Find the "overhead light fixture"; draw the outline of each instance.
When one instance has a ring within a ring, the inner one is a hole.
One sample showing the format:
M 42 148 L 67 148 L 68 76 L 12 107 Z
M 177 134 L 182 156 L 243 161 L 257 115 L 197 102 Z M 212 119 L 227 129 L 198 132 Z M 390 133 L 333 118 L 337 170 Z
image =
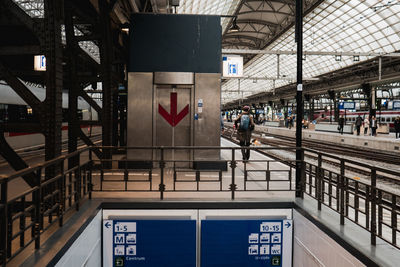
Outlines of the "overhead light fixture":
M 229 30 L 229 32 L 238 32 L 240 29 L 239 25 L 238 27 L 236 20 L 236 16 L 233 21 L 232 26 Z
M 122 27 L 120 27 L 123 32 L 129 33 L 129 28 L 130 24 L 129 23 L 125 23 L 120 26 Z
M 342 60 L 342 56 L 340 55 L 335 55 L 335 61 L 341 61 Z
M 360 60 L 360 56 L 358 55 L 354 55 L 353 58 L 354 63 L 355 62 L 359 62 Z

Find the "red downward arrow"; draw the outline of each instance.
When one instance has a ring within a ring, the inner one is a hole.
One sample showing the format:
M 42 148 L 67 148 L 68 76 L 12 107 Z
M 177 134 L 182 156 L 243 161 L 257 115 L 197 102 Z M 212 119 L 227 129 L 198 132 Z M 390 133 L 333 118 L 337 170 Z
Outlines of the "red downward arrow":
M 158 111 L 165 120 L 173 127 L 174 127 L 179 124 L 179 123 L 189 112 L 189 105 L 186 105 L 183 110 L 178 113 L 180 114 L 177 114 L 177 93 L 175 92 L 171 92 L 170 97 L 170 113 L 168 113 L 159 103 L 159 106 Z

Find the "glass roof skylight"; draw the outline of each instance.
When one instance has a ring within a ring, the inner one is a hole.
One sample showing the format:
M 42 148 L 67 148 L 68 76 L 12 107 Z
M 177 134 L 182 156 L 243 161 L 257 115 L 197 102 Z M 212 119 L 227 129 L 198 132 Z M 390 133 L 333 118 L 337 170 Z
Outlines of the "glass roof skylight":
M 32 17 L 36 17 L 43 18 L 44 16 L 44 0 L 12 0 L 15 2 L 27 13 Z
M 36 18 L 44 18 L 44 0 L 12 0 L 15 2 L 31 17 Z M 85 51 L 87 52 L 89 56 L 93 58 L 97 63 L 100 63 L 100 59 L 99 48 L 94 42 L 90 41 L 82 41 L 84 42 L 79 42 L 79 46 Z M 62 29 L 62 43 L 64 44 L 66 43 L 65 34 L 65 28 L 62 24 L 61 31 Z M 84 35 L 81 31 L 75 27 L 75 36 Z
M 241 0 L 183 0 L 180 5 L 177 9 L 177 14 L 194 14 L 215 15 L 233 15 L 240 1 Z M 222 18 L 221 23 L 222 21 L 222 33 L 225 29 L 231 18 Z
M 371 52 L 388 53 L 400 50 L 400 1 L 360 0 L 327 0 L 304 18 L 304 51 L 351 52 Z M 334 55 L 324 56 L 311 56 L 307 55 L 303 67 L 303 78 L 313 77 L 355 64 L 352 56 L 342 56 L 340 61 L 336 61 Z M 244 71 L 244 76 L 257 77 L 268 77 L 273 78 L 277 77 L 277 55 L 258 55 L 246 64 Z M 243 97 L 262 92 L 267 92 L 290 83 L 288 80 L 259 80 L 255 83 L 253 79 L 248 79 L 240 81 L 240 88 L 245 89 Z M 296 51 L 296 45 L 294 41 L 294 30 L 293 28 L 265 49 L 273 50 Z M 296 75 L 296 56 L 280 55 L 280 77 L 289 77 L 295 81 Z M 222 89 L 227 95 L 223 97 L 223 104 L 235 99 L 239 99 L 243 96 L 238 93 L 238 80 L 231 80 L 223 85 Z M 365 56 L 360 56 L 359 60 L 364 61 L 370 58 Z

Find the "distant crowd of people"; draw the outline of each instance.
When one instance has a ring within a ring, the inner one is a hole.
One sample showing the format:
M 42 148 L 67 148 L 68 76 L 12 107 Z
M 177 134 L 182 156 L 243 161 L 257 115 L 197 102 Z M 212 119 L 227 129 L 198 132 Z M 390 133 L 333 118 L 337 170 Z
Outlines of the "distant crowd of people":
M 373 136 L 377 136 L 378 122 L 375 116 L 371 116 L 370 118 L 367 117 L 363 119 L 360 115 L 356 118 L 354 125 L 356 130 L 357 136 L 359 136 L 361 131 L 361 127 L 363 127 L 364 131 L 364 135 L 368 135 L 368 131 L 370 128 L 370 135 Z M 396 139 L 400 138 L 400 117 L 397 117 L 394 122 L 395 133 L 395 137 Z M 338 124 L 338 130 L 340 134 L 343 134 L 344 124 L 345 124 L 345 120 L 343 116 L 342 115 L 339 119 Z
M 370 118 L 366 117 L 364 119 L 359 115 L 356 119 L 354 123 L 355 129 L 357 136 L 360 136 L 362 128 L 364 136 L 369 134 L 372 136 L 377 136 L 377 130 L 379 126 L 378 121 L 375 116 L 371 116 Z M 394 121 L 395 138 L 400 140 L 400 115 Z M 266 120 L 265 116 L 258 116 L 253 118 L 253 116 L 248 116 L 251 117 L 251 125 L 258 124 L 263 124 Z M 338 132 L 342 135 L 344 131 L 345 119 L 343 115 L 338 118 Z M 295 118 L 292 116 L 288 116 L 285 121 L 285 128 L 291 129 L 294 125 Z M 310 122 L 304 118 L 302 121 L 302 127 L 308 130 Z M 243 115 L 250 115 L 249 107 L 246 112 L 246 108 L 242 110 Z M 224 127 L 223 126 L 223 113 L 221 119 L 221 130 L 223 131 Z M 243 143 L 245 147 L 250 141 L 248 143 L 246 138 L 242 138 L 242 143 L 244 139 L 246 139 L 246 142 Z M 241 115 L 235 120 L 236 123 L 240 121 Z M 243 157 L 247 159 L 247 156 Z M 313 121 L 312 123 L 317 123 Z

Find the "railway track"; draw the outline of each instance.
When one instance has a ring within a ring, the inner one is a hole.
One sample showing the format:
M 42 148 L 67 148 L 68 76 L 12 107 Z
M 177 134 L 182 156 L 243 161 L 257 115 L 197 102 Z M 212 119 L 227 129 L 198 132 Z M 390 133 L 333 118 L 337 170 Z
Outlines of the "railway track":
M 350 156 L 354 157 L 355 149 L 338 145 L 335 147 L 330 144 L 324 144 L 317 141 L 315 145 L 313 141 L 303 141 L 304 146 L 311 149 L 335 155 L 346 156 Z M 253 136 L 264 145 L 268 145 L 274 147 L 295 147 L 295 139 L 290 137 L 276 135 L 272 135 L 255 131 Z M 384 153 L 373 151 L 357 151 L 357 157 L 364 158 L 370 160 L 392 164 L 400 165 L 399 156 L 388 153 Z M 358 175 L 362 177 L 370 177 L 370 169 L 368 169 L 347 164 L 345 167 L 347 171 Z M 392 177 L 376 174 L 379 181 L 393 183 L 391 184 L 400 185 L 400 177 Z M 224 136 L 226 138 L 233 142 L 238 143 L 234 138 L 233 129 L 232 127 L 228 127 L 228 131 L 225 131 Z M 340 162 L 323 158 L 323 164 L 329 165 L 335 168 L 340 168 Z M 280 161 L 284 162 L 287 158 L 282 157 L 274 153 L 267 153 L 263 151 L 259 151 L 259 152 Z M 309 160 L 318 161 L 318 156 L 315 155 L 306 151 L 305 154 L 305 158 Z M 266 134 L 263 138 L 261 134 Z
M 21 158 L 25 160 L 28 160 L 32 158 L 39 157 L 44 157 L 45 154 L 44 149 L 44 145 L 40 145 L 36 146 L 22 149 L 15 150 Z M 91 139 L 93 143 L 97 144 L 102 141 L 101 140 L 101 134 L 97 134 L 92 136 Z M 64 154 L 68 152 L 68 140 L 64 140 L 62 143 L 62 154 Z M 78 142 L 78 149 L 86 146 L 81 139 Z M 0 166 L 7 165 L 8 165 L 7 161 L 1 158 L 0 162 Z

